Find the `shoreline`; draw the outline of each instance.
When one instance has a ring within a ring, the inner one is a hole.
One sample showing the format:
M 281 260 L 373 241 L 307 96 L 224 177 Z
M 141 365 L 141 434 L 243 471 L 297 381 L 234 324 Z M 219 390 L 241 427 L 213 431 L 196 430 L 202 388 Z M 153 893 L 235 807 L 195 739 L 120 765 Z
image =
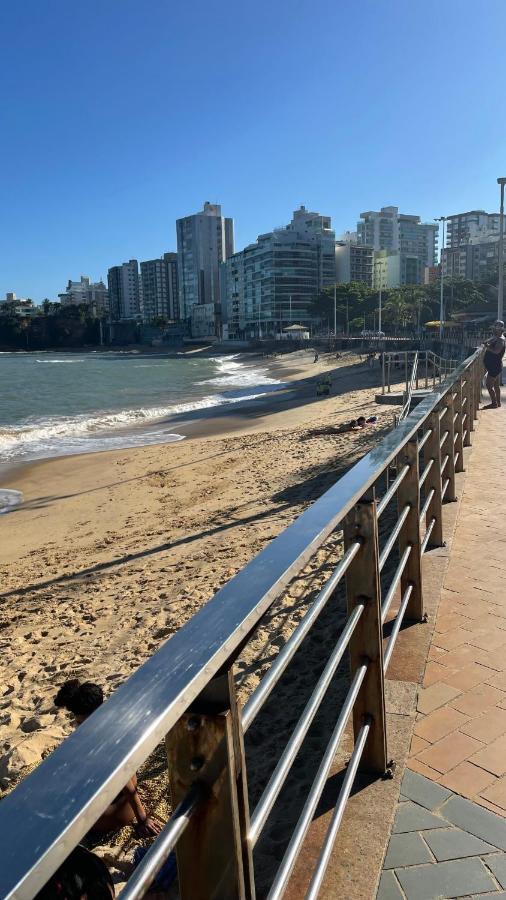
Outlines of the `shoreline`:
M 350 365 L 362 369 L 354 354 L 344 355 L 341 365 L 337 365 L 333 354 L 324 354 L 317 365 L 310 362 L 307 350 L 285 354 L 280 358 L 260 358 L 266 375 L 278 379 L 278 384 L 260 386 L 262 390 L 258 397 L 250 398 L 174 414 L 144 423 L 97 433 L 97 442 L 106 437 L 115 438 L 124 437 L 125 444 L 117 448 L 92 450 L 88 449 L 73 453 L 60 453 L 50 457 L 16 458 L 0 463 L 0 490 L 19 490 L 17 485 L 26 470 L 59 460 L 74 458 L 78 460 L 88 456 L 122 453 L 170 444 L 183 443 L 199 438 L 223 436 L 229 432 L 235 434 L 253 430 L 254 420 L 262 419 L 275 413 L 292 409 L 313 398 L 315 391 L 315 383 L 323 373 L 331 373 L 337 386 L 340 380 L 348 380 Z M 128 445 L 128 435 L 138 440 L 144 432 L 152 432 L 154 427 L 160 432 L 159 439 Z M 182 435 L 182 440 L 164 440 L 164 433 L 168 435 Z M 247 364 L 252 358 L 243 359 L 241 354 L 235 354 L 239 361 Z M 278 387 L 284 382 L 288 382 L 287 386 Z M 8 514 L 9 510 L 4 508 L 3 514 Z

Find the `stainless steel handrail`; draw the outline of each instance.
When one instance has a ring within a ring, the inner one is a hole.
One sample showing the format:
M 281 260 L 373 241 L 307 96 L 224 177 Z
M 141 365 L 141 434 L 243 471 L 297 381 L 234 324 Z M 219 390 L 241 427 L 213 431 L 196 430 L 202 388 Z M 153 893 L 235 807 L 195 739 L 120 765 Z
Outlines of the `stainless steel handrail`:
M 420 488 L 422 487 L 431 469 L 434 464 L 434 459 L 429 459 L 423 471 L 420 476 L 419 483 Z
M 318 896 L 329 861 L 334 843 L 341 824 L 345 809 L 364 749 L 372 722 L 371 716 L 366 718 L 361 727 L 352 753 L 338 798 L 316 867 L 305 900 L 315 900 Z
M 421 544 L 421 553 L 424 553 L 429 541 L 430 537 L 436 521 L 435 518 L 432 518 L 430 523 L 427 528 L 425 535 Z
M 287 744 L 251 817 L 251 824 L 248 838 L 251 844 L 255 845 L 271 810 L 282 788 L 291 767 L 313 720 L 320 707 L 322 701 L 347 647 L 362 613 L 365 607 L 365 603 L 359 603 L 353 611 L 314 689 Z
M 296 827 L 270 890 L 267 900 L 278 900 L 282 895 L 294 866 L 299 851 L 315 812 L 322 793 L 339 744 L 360 688 L 367 671 L 367 664 L 365 663 L 357 669 L 339 716 L 307 798 Z
M 246 703 L 242 713 L 242 724 L 244 733 L 248 729 L 282 675 L 293 656 L 326 604 L 331 595 L 343 577 L 360 548 L 360 541 L 354 541 L 347 550 L 330 578 L 326 583 L 314 602 L 294 631 L 278 655 L 267 673 Z
M 377 516 L 380 517 L 388 505 L 390 501 L 396 493 L 399 486 L 404 479 L 410 468 L 410 465 L 404 465 L 386 492 L 377 505 Z
M 119 900 L 135 900 L 143 895 L 149 888 L 158 873 L 187 827 L 193 814 L 196 810 L 203 794 L 202 789 L 196 783 L 191 789 L 186 797 L 175 809 L 169 821 L 141 861 L 130 877 L 128 882 L 119 895 Z
M 396 524 L 393 529 L 380 555 L 379 562 L 379 570 L 381 572 L 385 564 L 406 519 L 410 511 L 410 506 L 406 505 L 400 514 Z
M 431 488 L 428 493 L 423 506 L 420 513 L 420 523 L 423 523 L 424 520 L 429 508 L 431 502 L 435 494 L 435 488 Z
M 414 440 L 456 382 L 478 358 L 478 352 L 456 368 L 446 382 L 438 386 L 405 420 L 245 567 L 143 665 L 102 706 L 66 740 L 0 804 L 0 830 L 2 834 L 1 890 L 4 897 L 30 898 L 40 889 L 140 766 L 222 668 L 231 665 L 240 648 L 251 635 L 266 612 L 361 499 L 368 494 L 409 441 Z M 410 508 L 406 505 L 381 555 L 383 563 L 399 535 Z M 433 517 L 420 548 L 425 550 L 435 523 Z M 344 556 L 330 580 L 336 578 Z
M 397 421 L 401 421 L 409 414 L 411 405 L 413 391 L 416 383 L 418 364 L 418 351 L 416 351 L 414 356 L 411 375 L 408 389 L 406 393 L 406 398 Z
M 399 610 L 395 619 L 393 628 L 384 655 L 384 672 L 386 672 L 388 668 L 395 645 L 398 634 L 402 623 L 407 606 L 413 589 L 413 585 L 408 585 L 404 593 Z
M 403 573 L 412 550 L 412 546 L 408 545 L 405 549 L 400 561 L 394 574 L 393 578 L 382 605 L 381 612 L 381 619 L 383 625 L 385 622 L 390 606 Z
M 424 434 L 422 438 L 419 440 L 418 447 L 418 448 L 420 452 L 423 448 L 425 444 L 429 439 L 432 433 L 432 429 L 429 428 Z

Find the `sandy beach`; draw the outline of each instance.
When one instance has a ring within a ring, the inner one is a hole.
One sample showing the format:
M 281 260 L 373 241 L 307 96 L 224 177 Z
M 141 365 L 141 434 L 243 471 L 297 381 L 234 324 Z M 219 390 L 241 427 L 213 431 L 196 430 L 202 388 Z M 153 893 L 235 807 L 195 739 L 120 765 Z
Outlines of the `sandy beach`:
M 0 785 L 7 792 L 70 732 L 68 717 L 52 705 L 56 688 L 70 676 L 100 682 L 108 694 L 194 614 L 226 582 L 391 428 L 394 408 L 376 405 L 374 397 L 382 374 L 350 354 L 339 360 L 323 356 L 315 366 L 308 354 L 274 361 L 271 366 L 281 380 L 289 381 L 287 388 L 216 417 L 198 416 L 177 423 L 177 429 L 186 436 L 183 442 L 48 460 L 19 469 L 3 479 L 2 486 L 23 491 L 23 505 L 0 518 L 1 607 L 0 632 L 2 698 L 0 702 Z M 249 694 L 326 576 L 324 550 L 311 567 L 305 584 L 300 582 L 283 601 L 283 616 L 277 609 L 261 627 L 236 668 L 241 699 Z M 338 424 L 361 415 L 378 415 L 377 425 L 340 435 L 310 436 L 310 429 Z M 316 398 L 315 381 L 322 372 L 332 373 L 331 397 Z M 153 796 L 148 777 L 145 788 L 148 799 Z

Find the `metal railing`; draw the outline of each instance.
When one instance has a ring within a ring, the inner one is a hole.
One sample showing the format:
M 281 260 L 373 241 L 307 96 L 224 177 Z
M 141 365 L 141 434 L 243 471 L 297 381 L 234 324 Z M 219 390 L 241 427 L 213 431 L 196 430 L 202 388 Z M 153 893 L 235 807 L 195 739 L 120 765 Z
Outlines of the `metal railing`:
M 442 357 L 429 350 L 409 350 L 405 351 L 387 352 L 382 354 L 381 362 L 382 366 L 382 394 L 392 393 L 392 386 L 404 382 L 406 395 L 408 393 L 411 375 L 413 371 L 415 358 L 417 359 L 415 379 L 412 390 L 418 390 L 420 385 L 426 390 L 435 389 L 436 385 L 441 384 L 446 377 L 459 365 L 460 359 Z
M 479 350 L 466 360 L 408 416 L 228 583 L 0 804 L 1 861 L 0 896 L 28 900 L 42 887 L 162 739 L 166 744 L 173 814 L 121 893 L 123 900 L 142 897 L 171 851 L 176 848 L 180 897 L 184 899 L 255 898 L 255 874 L 253 852 L 311 724 L 347 651 L 350 664 L 350 684 L 282 861 L 270 880 L 269 900 L 283 896 L 316 809 L 348 721 L 353 721 L 354 746 L 306 897 L 317 898 L 356 773 L 360 768 L 383 775 L 388 765 L 384 680 L 403 621 L 424 621 L 422 555 L 429 547 L 443 544 L 443 501 L 455 500 L 455 474 L 464 468 L 464 447 L 470 444 L 481 391 L 481 362 Z M 340 584 L 345 588 L 346 622 L 250 816 L 244 736 Z M 234 662 L 266 613 L 323 545 L 343 529 L 343 555 L 335 558 L 331 574 L 242 709 L 237 701 L 233 672 Z
M 404 398 L 404 404 L 397 420 L 396 424 L 403 420 L 409 414 L 411 407 L 413 392 L 417 383 L 417 379 L 419 355 L 416 350 L 413 360 L 411 374 L 408 389 L 405 393 Z

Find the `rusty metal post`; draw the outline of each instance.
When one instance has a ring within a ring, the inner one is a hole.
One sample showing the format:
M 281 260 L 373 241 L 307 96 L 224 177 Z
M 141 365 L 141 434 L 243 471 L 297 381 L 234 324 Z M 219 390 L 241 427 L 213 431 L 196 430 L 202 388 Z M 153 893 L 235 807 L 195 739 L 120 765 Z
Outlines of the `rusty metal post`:
M 425 481 L 426 495 L 433 489 L 434 493 L 426 514 L 426 524 L 428 528 L 434 518 L 435 522 L 431 535 L 430 545 L 436 547 L 443 546 L 442 497 L 441 464 L 440 431 L 439 409 L 437 408 L 429 415 L 428 426 L 431 432 L 424 449 L 424 459 L 427 464 L 432 459 L 432 465 Z
M 455 420 L 454 429 L 456 435 L 455 446 L 455 452 L 459 454 L 455 466 L 455 472 L 459 473 L 464 471 L 463 434 L 463 424 L 462 419 L 464 414 L 462 401 L 463 397 L 462 378 L 459 378 L 455 385 L 456 395 L 454 399 L 454 412 L 457 416 Z
M 401 578 L 401 596 L 403 596 L 408 586 L 412 585 L 412 592 L 406 610 L 406 618 L 418 622 L 423 621 L 424 611 L 421 563 L 420 508 L 419 473 L 419 461 L 418 442 L 416 438 L 407 443 L 397 458 L 398 462 L 398 470 L 405 465 L 409 465 L 409 470 L 400 484 L 397 493 L 399 515 L 408 504 L 410 509 L 399 536 L 399 555 L 400 559 L 409 545 L 411 549 L 407 563 Z
M 448 477 L 449 483 L 445 493 L 444 500 L 451 503 L 457 499 L 455 489 L 455 467 L 454 456 L 455 452 L 454 437 L 454 422 L 453 418 L 454 414 L 453 389 L 451 389 L 446 395 L 443 402 L 446 408 L 446 414 L 443 420 L 443 429 L 448 432 L 447 436 L 442 446 L 441 455 L 443 459 L 448 455 L 448 461 L 446 464 L 442 477 L 443 484 Z
M 166 738 L 172 800 L 175 806 L 196 781 L 203 786 L 206 796 L 176 846 L 180 895 L 182 900 L 253 900 L 255 895 L 252 855 L 246 838 L 249 828 L 249 814 L 242 731 L 231 667 L 215 677 Z
M 346 582 L 348 614 L 352 612 L 358 602 L 365 602 L 365 608 L 351 639 L 349 647 L 351 672 L 352 676 L 364 662 L 368 662 L 368 668 L 353 710 L 354 734 L 356 740 L 366 714 L 372 716 L 372 724 L 361 762 L 362 770 L 384 773 L 387 767 L 387 748 L 383 659 L 383 646 L 381 616 L 381 595 L 379 571 L 378 527 L 374 491 L 359 502 L 346 518 L 344 532 L 346 548 L 358 538 L 362 542 L 361 547 L 346 573 Z

